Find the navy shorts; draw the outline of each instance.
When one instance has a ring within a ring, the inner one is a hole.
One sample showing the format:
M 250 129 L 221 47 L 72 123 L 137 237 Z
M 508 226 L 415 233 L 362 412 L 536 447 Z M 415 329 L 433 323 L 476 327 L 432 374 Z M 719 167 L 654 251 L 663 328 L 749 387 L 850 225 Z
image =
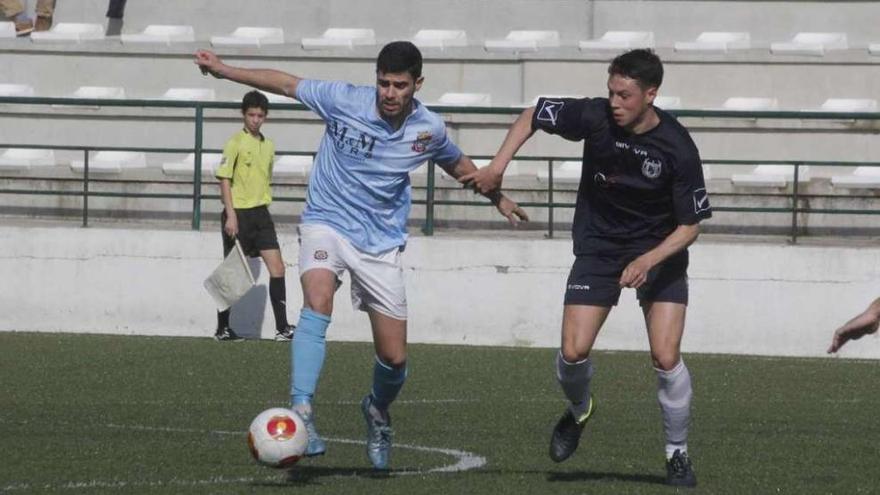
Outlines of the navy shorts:
M 262 250 L 280 249 L 274 225 L 267 206 L 259 206 L 259 207 L 235 210 L 238 221 L 239 231 L 237 237 L 246 256 L 253 257 L 259 257 Z M 224 227 L 227 217 L 225 209 L 221 215 L 221 232 L 223 240 L 224 257 L 234 248 L 234 239 L 226 235 Z
M 628 264 L 641 254 L 640 253 L 619 255 L 583 255 L 577 257 L 571 269 L 567 282 L 564 305 L 590 305 L 608 307 L 617 305 L 621 291 L 619 281 L 622 273 Z M 688 281 L 687 277 L 688 253 L 685 249 L 669 258 L 649 271 L 646 283 L 637 289 L 637 297 L 642 305 L 652 302 L 672 302 L 688 305 Z

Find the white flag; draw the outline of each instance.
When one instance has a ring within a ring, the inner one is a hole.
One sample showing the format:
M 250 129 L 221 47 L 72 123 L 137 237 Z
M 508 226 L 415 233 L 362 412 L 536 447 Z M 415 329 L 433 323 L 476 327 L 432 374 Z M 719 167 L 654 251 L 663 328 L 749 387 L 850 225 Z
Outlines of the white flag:
M 248 263 L 238 240 L 236 238 L 234 247 L 223 261 L 204 282 L 205 287 L 215 301 L 220 311 L 228 309 L 256 284 Z

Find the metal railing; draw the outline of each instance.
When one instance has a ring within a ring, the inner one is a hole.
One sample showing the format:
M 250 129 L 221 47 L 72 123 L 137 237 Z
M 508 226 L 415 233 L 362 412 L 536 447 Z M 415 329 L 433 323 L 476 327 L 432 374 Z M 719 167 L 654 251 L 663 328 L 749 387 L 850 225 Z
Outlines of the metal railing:
M 193 146 L 188 148 L 130 147 L 20 144 L 16 143 L 0 144 L 0 148 L 24 148 L 58 150 L 76 150 L 82 152 L 84 165 L 81 192 L 0 188 L 0 194 L 20 194 L 80 196 L 82 200 L 82 227 L 89 226 L 89 197 L 192 199 L 191 229 L 200 230 L 202 201 L 218 197 L 202 193 L 202 153 L 222 151 L 203 148 L 203 134 L 206 109 L 240 109 L 240 102 L 200 102 L 157 100 L 134 100 L 25 97 L 0 97 L 0 104 L 82 107 L 109 107 L 189 109 L 193 111 Z M 192 194 L 90 191 L 89 156 L 93 151 L 126 151 L 158 153 L 195 153 Z M 822 209 L 800 207 L 800 201 L 803 196 L 799 187 L 799 175 L 802 166 L 854 167 L 859 166 L 880 166 L 880 162 L 855 162 L 792 160 L 737 160 L 703 159 L 704 164 L 733 165 L 777 164 L 794 166 L 794 177 L 791 194 L 774 195 L 789 199 L 789 207 L 753 207 L 713 206 L 713 212 L 786 213 L 791 215 L 790 237 L 796 243 L 799 229 L 798 213 L 851 214 L 880 214 L 880 210 Z M 733 119 L 750 119 L 880 121 L 880 112 L 855 112 L 734 111 L 720 110 L 675 110 L 669 112 L 679 117 Z M 548 208 L 548 237 L 554 237 L 555 210 L 561 208 L 573 208 L 575 203 L 560 203 L 555 201 L 554 164 L 561 161 L 580 160 L 580 156 L 575 157 L 553 156 L 518 156 L 517 160 L 547 162 L 547 202 L 520 202 L 520 206 Z M 440 200 L 436 198 L 436 173 L 433 164 L 428 167 L 425 200 L 414 198 L 412 203 L 425 205 L 425 223 L 422 230 L 428 236 L 434 232 L 436 206 L 487 206 L 485 201 Z M 431 109 L 443 114 L 516 115 L 522 111 L 523 107 L 470 107 L 432 106 Z M 282 106 L 282 110 L 305 111 L 307 107 L 297 103 Z M 304 198 L 276 197 L 281 201 L 305 202 Z M 278 155 L 312 154 L 307 152 L 290 152 L 278 151 Z M 472 158 L 492 158 L 478 156 Z

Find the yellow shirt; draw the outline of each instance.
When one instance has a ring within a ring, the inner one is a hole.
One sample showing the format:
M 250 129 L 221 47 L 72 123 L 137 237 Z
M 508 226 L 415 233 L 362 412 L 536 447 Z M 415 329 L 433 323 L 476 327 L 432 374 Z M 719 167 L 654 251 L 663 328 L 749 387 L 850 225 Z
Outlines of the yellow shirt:
M 224 148 L 221 164 L 216 173 L 217 179 L 230 178 L 233 208 L 238 209 L 252 208 L 270 204 L 272 200 L 270 185 L 274 160 L 274 142 L 264 136 L 254 137 L 244 129 L 229 139 Z

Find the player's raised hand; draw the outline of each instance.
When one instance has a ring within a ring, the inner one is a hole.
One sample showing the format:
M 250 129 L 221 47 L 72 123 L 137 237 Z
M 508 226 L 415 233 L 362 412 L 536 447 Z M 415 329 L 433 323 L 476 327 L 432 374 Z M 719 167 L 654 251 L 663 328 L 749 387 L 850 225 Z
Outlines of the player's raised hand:
M 209 50 L 196 50 L 194 57 L 195 57 L 194 62 L 205 75 L 210 74 L 215 77 L 220 78 L 219 69 L 223 64 L 218 56 Z
M 459 177 L 458 181 L 466 187 L 473 188 L 475 192 L 485 194 L 500 189 L 503 178 L 503 172 L 498 172 L 502 168 L 493 160 L 490 164 L 477 170 Z
M 502 195 L 496 206 L 499 212 L 506 218 L 512 226 L 517 227 L 520 222 L 528 222 L 529 218 L 526 212 L 514 201 Z
M 832 342 L 826 353 L 835 353 L 847 342 L 851 340 L 856 340 L 866 335 L 875 333 L 880 325 L 880 319 L 875 311 L 870 308 L 857 316 L 835 331 L 832 338 Z

